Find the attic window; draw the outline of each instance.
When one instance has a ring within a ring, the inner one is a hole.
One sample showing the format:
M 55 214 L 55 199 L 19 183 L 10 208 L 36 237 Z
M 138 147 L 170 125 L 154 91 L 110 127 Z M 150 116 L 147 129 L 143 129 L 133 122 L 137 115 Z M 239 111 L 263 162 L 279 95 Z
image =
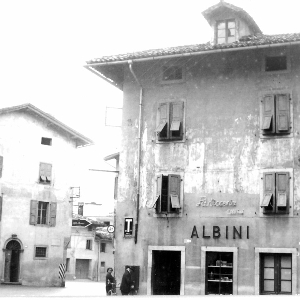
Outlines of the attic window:
M 183 76 L 182 67 L 178 66 L 164 66 L 163 69 L 163 81 L 179 80 L 183 79 Z
M 278 71 L 287 70 L 287 57 L 285 56 L 274 56 L 270 57 L 266 57 L 265 64 L 265 71 L 269 72 L 272 71 Z
M 217 44 L 232 43 L 236 41 L 236 29 L 235 20 L 231 19 L 233 20 L 224 20 L 217 22 Z
M 52 138 L 50 138 L 42 137 L 41 142 L 42 145 L 46 145 L 51 146 L 52 144 Z

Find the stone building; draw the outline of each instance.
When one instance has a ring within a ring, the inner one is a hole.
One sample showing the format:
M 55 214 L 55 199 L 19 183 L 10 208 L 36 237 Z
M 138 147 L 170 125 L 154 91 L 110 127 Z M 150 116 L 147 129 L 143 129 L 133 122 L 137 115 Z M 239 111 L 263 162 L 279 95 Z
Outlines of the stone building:
M 2 251 L 0 257 L 1 283 L 40 286 L 64 286 L 64 266 L 66 262 L 66 247 L 71 235 L 72 205 L 70 197 L 73 177 L 76 173 L 76 147 L 91 145 L 92 141 L 31 104 L 17 106 L 0 109 L 0 232 L 0 244 Z
M 115 262 L 117 278 L 119 282 L 126 264 L 139 267 L 139 294 L 156 295 L 179 295 L 230 294 L 250 295 L 257 294 L 296 294 L 300 292 L 299 282 L 300 200 L 300 145 L 299 134 L 300 86 L 299 82 L 300 66 L 300 34 L 265 35 L 249 14 L 238 7 L 222 1 L 202 12 L 211 27 L 214 37 L 210 43 L 151 50 L 119 55 L 101 57 L 87 62 L 86 68 L 123 91 L 124 99 L 122 129 L 122 148 L 120 152 L 118 198 L 116 208 L 116 245 Z

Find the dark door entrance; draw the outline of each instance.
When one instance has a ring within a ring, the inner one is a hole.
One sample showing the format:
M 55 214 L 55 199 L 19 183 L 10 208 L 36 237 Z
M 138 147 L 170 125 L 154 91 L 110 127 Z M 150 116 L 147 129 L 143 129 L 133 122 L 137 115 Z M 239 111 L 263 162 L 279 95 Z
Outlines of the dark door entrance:
M 88 279 L 89 267 L 89 260 L 87 259 L 76 259 L 76 266 L 75 275 L 77 279 Z
M 180 289 L 181 253 L 180 251 L 165 251 L 153 250 L 152 263 L 152 281 L 153 295 L 180 295 Z
M 21 247 L 18 241 L 12 240 L 7 245 L 5 251 L 5 263 L 4 278 L 5 282 L 18 282 L 19 280 L 19 271 L 20 253 Z

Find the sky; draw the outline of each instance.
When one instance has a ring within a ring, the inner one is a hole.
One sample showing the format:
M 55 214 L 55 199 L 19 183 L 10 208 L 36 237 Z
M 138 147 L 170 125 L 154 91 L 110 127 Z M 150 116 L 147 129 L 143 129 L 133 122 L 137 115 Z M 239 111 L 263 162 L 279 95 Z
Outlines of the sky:
M 0 0 L 0 37 L 1 41 L 0 54 L 0 108 L 27 103 L 31 103 L 94 141 L 96 145 L 88 150 L 91 154 L 85 157 L 91 168 L 103 167 L 103 157 L 119 150 L 120 140 L 120 127 L 105 127 L 105 107 L 122 107 L 122 92 L 87 70 L 83 67 L 88 60 L 106 55 L 118 54 L 143 50 L 202 43 L 208 42 L 211 38 L 211 29 L 201 13 L 211 6 L 217 4 L 219 0 L 93 0 Z M 227 2 L 242 8 L 251 15 L 264 34 L 275 34 L 300 32 L 299 5 L 297 0 L 227 0 Z

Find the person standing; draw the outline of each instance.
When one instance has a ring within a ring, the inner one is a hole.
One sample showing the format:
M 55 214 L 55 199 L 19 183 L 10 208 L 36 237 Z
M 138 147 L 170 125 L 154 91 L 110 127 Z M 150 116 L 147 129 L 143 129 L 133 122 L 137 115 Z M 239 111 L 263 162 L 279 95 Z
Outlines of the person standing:
M 112 290 L 113 286 L 114 282 L 115 284 L 115 279 L 112 275 L 113 270 L 112 268 L 108 268 L 107 270 L 106 281 L 106 293 L 108 294 L 109 291 Z
M 125 269 L 126 269 L 122 277 L 122 279 L 121 283 L 120 288 L 122 295 L 128 295 L 130 292 L 134 287 L 134 282 L 132 281 L 131 274 L 133 270 L 133 268 L 129 266 L 126 266 Z

